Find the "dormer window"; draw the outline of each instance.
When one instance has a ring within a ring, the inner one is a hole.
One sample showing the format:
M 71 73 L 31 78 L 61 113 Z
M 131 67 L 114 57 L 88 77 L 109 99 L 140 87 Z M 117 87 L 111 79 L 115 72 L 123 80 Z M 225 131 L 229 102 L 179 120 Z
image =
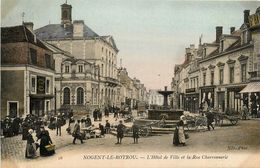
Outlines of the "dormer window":
M 204 57 L 206 57 L 206 48 L 202 49 L 204 50 L 203 53 Z

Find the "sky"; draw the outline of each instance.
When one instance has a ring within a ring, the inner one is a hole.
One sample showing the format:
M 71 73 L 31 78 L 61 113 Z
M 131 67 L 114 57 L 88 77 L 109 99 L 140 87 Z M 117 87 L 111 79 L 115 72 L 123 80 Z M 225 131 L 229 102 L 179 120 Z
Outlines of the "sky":
M 185 1 L 163 0 L 67 0 L 67 4 L 72 4 L 72 20 L 84 20 L 85 24 L 87 25 L 99 35 L 112 35 L 119 49 L 118 58 L 118 66 L 120 66 L 120 59 L 122 59 L 122 66 L 127 68 L 130 77 L 135 77 L 141 80 L 148 89 L 163 89 L 165 85 L 169 87 L 173 76 L 175 64 L 181 64 L 184 60 L 185 49 L 192 44 L 198 45 L 199 37 L 203 34 L 202 43 L 215 41 L 215 26 L 223 26 L 223 33 L 228 34 L 232 26 L 239 28 L 243 22 L 243 12 L 246 8 L 250 10 L 250 14 L 255 13 L 256 8 L 260 6 L 260 1 Z M 1 26 L 10 26 L 21 25 L 23 19 L 34 23 L 34 30 L 48 24 L 56 24 L 60 23 L 61 14 L 60 13 L 60 7 L 66 0 L 1 0 Z M 24 18 L 21 17 L 23 12 L 25 13 Z

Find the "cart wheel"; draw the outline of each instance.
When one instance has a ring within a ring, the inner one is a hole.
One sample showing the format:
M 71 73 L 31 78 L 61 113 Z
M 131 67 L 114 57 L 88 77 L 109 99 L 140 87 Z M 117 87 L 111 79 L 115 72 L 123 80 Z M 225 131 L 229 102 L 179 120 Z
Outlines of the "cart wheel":
M 140 135 L 143 137 L 147 137 L 150 133 L 151 132 L 149 128 L 144 128 L 140 131 Z
M 230 121 L 232 125 L 236 125 L 238 123 L 238 119 L 234 119 L 236 120 L 230 120 Z

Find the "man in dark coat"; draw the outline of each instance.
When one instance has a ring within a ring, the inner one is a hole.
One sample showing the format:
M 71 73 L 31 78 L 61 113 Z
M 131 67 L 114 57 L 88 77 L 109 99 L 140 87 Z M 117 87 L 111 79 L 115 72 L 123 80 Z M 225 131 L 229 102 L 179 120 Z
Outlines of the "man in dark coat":
M 136 144 L 134 143 L 138 144 L 139 132 L 139 126 L 138 125 L 134 123 L 132 127 L 133 132 L 134 144 Z
M 109 134 L 110 132 L 110 122 L 109 124 L 108 120 L 106 120 L 105 129 L 106 134 Z
M 118 125 L 117 128 L 117 143 L 115 144 L 121 144 L 122 140 L 124 136 L 124 133 L 125 125 L 122 124 L 122 120 L 120 120 Z
M 41 142 L 40 140 L 40 155 L 43 156 L 49 156 L 54 154 L 55 152 L 55 150 L 49 150 L 45 147 L 48 145 L 51 145 L 52 143 L 52 141 L 49 135 L 49 132 L 47 130 L 46 131 L 42 125 L 41 130 L 41 132 L 38 137 L 37 142 L 40 138 Z
M 212 124 L 214 121 L 214 116 L 211 110 L 210 111 L 206 113 L 207 121 L 207 127 L 210 132 L 210 128 L 211 126 L 214 131 L 214 126 Z
M 104 127 L 100 122 L 99 124 L 99 128 L 101 132 L 101 136 L 105 136 L 105 131 Z
M 96 108 L 93 112 L 93 115 L 94 121 L 97 121 L 98 116 L 98 112 Z
M 91 119 L 89 115 L 87 115 L 86 122 L 86 127 L 88 127 L 92 125 L 92 123 Z
M 13 121 L 12 126 L 14 135 L 18 135 L 19 133 L 21 119 L 18 117 L 16 117 Z

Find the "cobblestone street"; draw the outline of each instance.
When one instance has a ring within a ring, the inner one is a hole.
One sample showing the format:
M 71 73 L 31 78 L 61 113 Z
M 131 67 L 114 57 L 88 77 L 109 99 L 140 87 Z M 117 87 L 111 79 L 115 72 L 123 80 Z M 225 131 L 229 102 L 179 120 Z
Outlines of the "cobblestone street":
M 62 133 L 63 133 L 61 137 L 55 135 L 56 131 L 50 131 L 51 136 L 56 147 L 56 154 L 51 157 L 40 157 L 34 160 L 26 160 L 24 157 L 25 145 L 26 141 L 21 141 L 21 136 L 17 136 L 15 137 L 2 139 L 1 148 L 3 164 L 10 159 L 27 167 L 30 165 L 33 167 L 36 165 L 45 165 L 42 163 L 52 163 L 57 164 L 60 159 L 68 161 L 73 161 L 72 152 L 74 156 L 78 156 L 83 157 L 83 155 L 94 154 L 100 154 L 123 153 L 127 154 L 132 153 L 140 153 L 144 152 L 161 153 L 174 152 L 183 153 L 205 152 L 224 153 L 228 152 L 235 153 L 251 153 L 260 151 L 260 139 L 258 138 L 260 130 L 260 124 L 259 120 L 248 120 L 246 121 L 240 121 L 237 126 L 216 127 L 215 131 L 193 132 L 190 133 L 190 138 L 187 142 L 187 146 L 183 147 L 176 147 L 172 145 L 172 134 L 168 134 L 159 136 L 153 136 L 145 138 L 140 138 L 139 144 L 133 144 L 133 139 L 129 137 L 123 138 L 123 145 L 115 145 L 116 139 L 113 135 L 108 135 L 104 138 L 89 139 L 83 144 L 78 143 L 75 145 L 72 144 L 72 137 L 65 132 L 65 127 L 63 127 Z

